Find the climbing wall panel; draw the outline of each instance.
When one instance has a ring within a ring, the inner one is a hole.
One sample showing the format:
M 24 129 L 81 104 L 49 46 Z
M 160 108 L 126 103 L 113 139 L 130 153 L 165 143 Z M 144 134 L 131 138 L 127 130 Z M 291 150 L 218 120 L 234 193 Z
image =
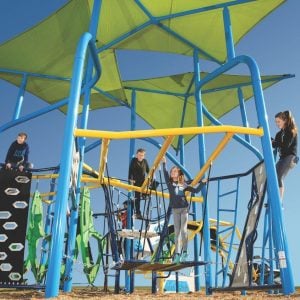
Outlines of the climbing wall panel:
M 0 284 L 9 285 L 17 285 L 23 283 L 23 267 L 24 257 L 25 239 L 27 223 L 31 181 L 31 173 L 2 169 L 0 172 Z

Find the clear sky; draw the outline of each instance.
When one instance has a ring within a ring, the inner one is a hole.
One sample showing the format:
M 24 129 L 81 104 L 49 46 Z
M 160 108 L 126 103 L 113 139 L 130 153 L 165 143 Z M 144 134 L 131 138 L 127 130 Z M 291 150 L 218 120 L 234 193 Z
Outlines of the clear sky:
M 300 20 L 299 16 L 300 6 L 300 0 L 289 0 L 271 14 L 246 35 L 236 48 L 236 54 L 248 54 L 257 60 L 262 75 L 281 74 L 296 74 L 295 78 L 283 81 L 264 92 L 271 134 L 274 136 L 277 130 L 274 123 L 274 116 L 278 111 L 291 110 L 300 125 L 299 86 L 300 62 L 299 58 L 300 48 Z M 9 144 L 15 139 L 17 133 L 22 130 L 28 132 L 31 150 L 30 157 L 36 167 L 47 167 L 59 164 L 64 118 L 63 114 L 59 112 L 52 112 L 46 116 L 38 118 L 1 134 L 0 158 L 3 162 Z M 0 44 L 29 28 L 67 2 L 62 0 L 45 1 L 35 0 L 18 1 L 14 0 L 2 0 L 0 4 Z M 188 57 L 147 53 L 133 53 L 123 52 L 118 54 L 122 79 L 129 79 L 156 76 L 192 71 L 192 60 Z M 288 176 L 285 181 L 286 189 L 284 200 L 284 218 L 296 285 L 300 285 L 300 245 L 297 232 L 299 224 L 300 203 L 299 198 L 299 165 Z M 212 171 L 213 176 L 225 175 L 238 172 L 244 172 L 253 166 L 256 162 L 253 156 L 240 152 L 240 146 L 233 142 L 224 152 L 220 158 L 214 165 Z M 104 110 L 91 113 L 89 127 L 93 129 L 128 130 L 130 126 L 130 114 L 127 108 L 118 108 L 111 110 Z M 109 156 L 110 172 L 118 177 L 126 178 L 128 163 L 128 142 L 112 146 Z M 0 81 L 0 119 L 1 125 L 10 120 L 12 116 L 18 89 L 2 81 Z M 196 142 L 190 142 L 187 147 L 186 166 L 192 174 L 196 173 L 198 164 L 195 152 Z M 23 115 L 45 106 L 44 102 L 26 92 Z M 137 146 L 146 147 L 148 151 L 147 156 L 151 163 L 157 151 L 151 146 L 146 145 L 142 142 L 137 142 Z M 223 118 L 222 122 L 226 124 L 236 123 L 237 112 L 232 112 Z M 250 102 L 247 106 L 251 125 L 256 128 L 253 106 Z M 87 156 L 88 162 L 93 165 L 98 159 L 98 152 L 94 151 Z M 147 125 L 141 120 L 137 121 L 138 128 L 147 128 Z M 208 147 L 215 144 L 216 138 L 208 138 Z M 211 70 L 215 65 L 207 63 L 202 64 Z M 245 194 L 245 204 L 249 199 L 249 194 Z M 244 69 L 235 71 L 243 74 Z M 96 209 L 102 209 L 100 204 Z

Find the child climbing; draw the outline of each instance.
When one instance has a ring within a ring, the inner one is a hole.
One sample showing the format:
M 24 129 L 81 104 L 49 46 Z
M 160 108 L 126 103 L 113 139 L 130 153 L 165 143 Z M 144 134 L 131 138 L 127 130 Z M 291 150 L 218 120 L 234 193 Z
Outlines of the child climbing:
M 203 179 L 197 187 L 198 188 L 194 188 L 186 183 L 182 170 L 176 166 L 172 167 L 169 174 L 166 168 L 166 159 L 164 156 L 163 160 L 163 170 L 166 183 L 169 191 L 170 197 L 170 206 L 172 210 L 174 221 L 175 243 L 175 254 L 173 258 L 174 262 L 177 263 L 186 261 L 188 255 L 187 251 L 188 235 L 187 229 L 189 208 L 189 204 L 186 197 L 185 192 L 189 191 L 193 193 L 198 193 L 203 187 L 206 183 L 208 179 Z
M 297 163 L 299 158 L 297 156 L 297 129 L 296 124 L 292 115 L 290 111 L 283 111 L 285 112 L 280 112 L 275 115 L 275 121 L 277 126 L 280 130 L 272 141 L 272 146 L 278 149 L 279 155 L 279 159 L 276 165 L 276 169 L 278 180 L 280 196 L 283 200 L 284 188 L 283 180 L 288 173 Z

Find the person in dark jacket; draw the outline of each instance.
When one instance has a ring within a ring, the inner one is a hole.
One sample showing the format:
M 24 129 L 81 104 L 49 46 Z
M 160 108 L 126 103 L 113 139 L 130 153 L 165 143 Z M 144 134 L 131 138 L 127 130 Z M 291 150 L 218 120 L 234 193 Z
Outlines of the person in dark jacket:
M 145 179 L 145 175 L 149 173 L 149 166 L 147 160 L 146 161 L 145 156 L 146 152 L 145 149 L 141 148 L 137 150 L 136 155 L 131 161 L 129 168 L 129 174 L 128 176 L 129 180 L 133 185 L 141 187 Z M 139 192 L 135 192 L 135 217 L 138 218 L 142 218 L 140 207 L 141 193 Z
M 173 259 L 175 263 L 184 262 L 187 258 L 188 255 L 187 252 L 188 234 L 187 229 L 189 208 L 189 204 L 186 197 L 185 192 L 199 193 L 207 181 L 206 179 L 203 179 L 197 187 L 198 188 L 194 188 L 186 183 L 182 170 L 176 166 L 172 167 L 169 174 L 166 168 L 166 159 L 164 156 L 163 160 L 163 170 L 166 183 L 169 191 L 170 199 L 170 206 L 172 210 L 174 221 L 175 245 L 175 254 Z
M 27 138 L 27 134 L 23 132 L 20 132 L 17 137 L 16 141 L 13 142 L 10 146 L 7 153 L 5 161 L 6 168 L 9 169 L 17 167 L 21 172 L 26 168 L 32 168 L 32 163 L 31 165 L 28 161 L 29 151 L 29 146 L 26 142 Z
M 283 199 L 284 189 L 284 185 L 283 180 L 289 171 L 296 165 L 298 161 L 297 150 L 297 127 L 293 117 L 290 111 L 283 111 L 285 112 L 280 112 L 275 115 L 275 121 L 277 126 L 280 130 L 272 141 L 272 146 L 278 150 L 279 154 L 279 159 L 276 165 L 276 169 L 278 180 L 280 195 L 281 199 Z

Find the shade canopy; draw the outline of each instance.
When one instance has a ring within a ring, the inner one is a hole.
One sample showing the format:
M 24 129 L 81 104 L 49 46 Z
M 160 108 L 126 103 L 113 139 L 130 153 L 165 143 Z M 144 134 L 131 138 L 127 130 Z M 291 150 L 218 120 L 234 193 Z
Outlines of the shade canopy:
M 238 1 L 220 0 L 213 1 L 209 0 L 135 0 L 102 0 L 102 4 L 96 44 L 102 68 L 102 76 L 92 91 L 90 110 L 123 105 L 130 106 L 131 102 L 130 89 L 123 89 L 135 87 L 140 89 L 157 90 L 176 94 L 166 94 L 139 90 L 137 94 L 138 100 L 137 113 L 154 128 L 179 127 L 183 113 L 184 98 L 192 81 L 192 73 L 177 75 L 154 79 L 122 82 L 115 54 L 116 49 L 124 49 L 169 52 L 179 54 L 192 55 L 194 49 L 198 49 L 201 57 L 213 61 L 222 62 L 226 61 L 226 50 L 223 20 L 223 10 L 226 5 L 230 13 L 235 44 L 262 19 L 284 2 L 284 0 L 260 0 L 252 1 L 242 0 Z M 93 0 L 85 1 L 71 0 L 64 6 L 39 24 L 10 40 L 0 45 L 0 78 L 20 87 L 25 74 L 27 79 L 26 90 L 50 104 L 54 104 L 60 100 L 68 97 L 75 51 L 80 37 L 84 32 L 88 31 L 93 4 Z M 252 89 L 249 85 L 250 77 L 223 75 L 206 86 L 203 92 L 203 101 L 211 113 L 218 118 L 225 114 L 238 105 L 236 87 L 241 84 L 245 99 L 252 97 Z M 195 104 L 192 97 L 188 97 L 183 126 L 194 126 L 196 122 Z M 282 78 L 282 76 L 264 77 L 264 89 Z M 193 85 L 187 94 L 193 94 Z M 66 111 L 66 107 L 62 107 L 61 111 Z M 207 75 L 203 72 L 202 77 Z
M 196 107 L 194 95 L 195 91 L 194 80 L 194 73 L 186 73 L 176 75 L 158 78 L 122 82 L 130 104 L 132 90 L 136 90 L 136 110 L 139 115 L 154 128 L 166 128 L 189 127 L 197 126 L 196 111 Z M 239 105 L 238 87 L 242 92 L 244 101 L 251 99 L 253 96 L 253 90 L 250 76 L 224 74 L 211 81 L 203 87 L 201 96 L 203 104 L 213 117 L 218 119 Z M 291 77 L 289 75 L 276 75 L 272 76 L 262 76 L 261 80 L 263 89 L 267 88 L 283 79 Z M 206 118 L 203 119 L 206 126 L 212 123 Z M 201 78 L 204 78 L 209 74 L 201 71 Z M 193 136 L 185 136 L 185 142 L 188 142 Z M 172 146 L 177 147 L 177 139 L 175 139 Z

